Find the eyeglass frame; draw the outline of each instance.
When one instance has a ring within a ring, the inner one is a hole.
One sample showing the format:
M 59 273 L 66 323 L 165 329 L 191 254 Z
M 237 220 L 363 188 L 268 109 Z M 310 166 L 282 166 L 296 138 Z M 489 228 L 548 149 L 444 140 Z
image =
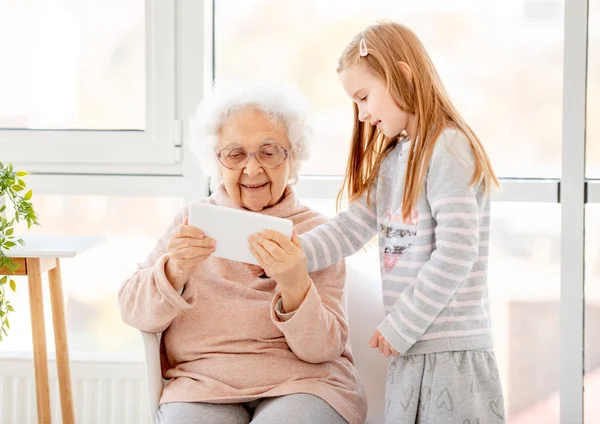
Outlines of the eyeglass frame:
M 224 164 L 221 158 L 221 153 L 227 149 L 234 150 L 231 148 L 226 147 L 216 152 L 216 156 L 219 162 L 226 168 L 232 170 L 239 170 L 245 168 L 248 163 L 252 157 L 256 157 L 255 158 L 258 164 L 262 167 L 266 169 L 274 169 L 278 167 L 282 164 L 288 159 L 289 155 L 289 150 L 277 144 L 272 144 L 273 146 L 277 146 L 278 149 L 282 149 L 284 152 L 284 157 L 282 161 L 278 165 L 271 167 L 264 166 L 259 160 L 257 155 L 258 151 L 252 152 L 248 152 L 245 148 L 241 147 L 235 147 L 237 148 L 241 148 L 245 150 L 248 155 L 247 159 L 244 164 L 237 168 L 231 168 Z

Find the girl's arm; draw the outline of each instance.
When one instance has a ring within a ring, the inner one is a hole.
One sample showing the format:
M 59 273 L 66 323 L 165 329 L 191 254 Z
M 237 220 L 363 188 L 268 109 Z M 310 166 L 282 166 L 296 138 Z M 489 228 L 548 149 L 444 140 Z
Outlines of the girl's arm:
M 323 269 L 342 260 L 342 259 L 355 253 L 372 239 L 377 233 L 376 185 L 371 188 L 371 200 L 368 205 L 366 194 L 355 202 L 350 203 L 348 210 L 340 213 L 329 221 L 300 236 L 303 248 L 307 257 L 307 267 L 309 272 Z

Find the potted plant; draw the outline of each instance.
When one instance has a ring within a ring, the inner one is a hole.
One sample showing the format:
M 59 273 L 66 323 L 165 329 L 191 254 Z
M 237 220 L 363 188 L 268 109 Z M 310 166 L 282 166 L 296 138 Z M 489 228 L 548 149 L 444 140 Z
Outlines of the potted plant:
M 16 291 L 16 283 L 11 277 L 18 268 L 18 264 L 4 254 L 18 244 L 24 245 L 23 240 L 14 238 L 14 226 L 21 221 L 26 221 L 28 229 L 33 225 L 39 225 L 38 218 L 31 201 L 32 191 L 26 191 L 26 184 L 22 179 L 29 173 L 21 171 L 15 171 L 12 164 L 3 165 L 0 161 L 0 341 L 7 335 L 10 327 L 8 316 L 14 309 L 7 297 L 8 290 Z

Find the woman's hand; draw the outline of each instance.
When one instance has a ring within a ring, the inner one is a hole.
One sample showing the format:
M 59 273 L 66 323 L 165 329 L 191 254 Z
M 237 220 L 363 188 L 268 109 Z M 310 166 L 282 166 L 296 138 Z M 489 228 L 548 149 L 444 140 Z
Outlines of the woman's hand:
M 372 348 L 378 348 L 381 353 L 382 353 L 385 358 L 389 357 L 390 355 L 396 357 L 400 354 L 393 348 L 381 334 L 378 330 L 376 330 L 369 343 Z
M 200 229 L 188 225 L 188 218 L 186 217 L 181 225 L 175 228 L 169 237 L 168 248 L 169 258 L 165 265 L 165 272 L 167 277 L 175 290 L 180 290 L 196 269 L 200 263 L 207 259 L 215 250 L 216 242 L 212 239 L 206 237 Z
M 245 264 L 247 271 L 255 278 L 261 277 L 261 276 L 265 274 L 264 270 L 260 266 L 251 264 Z
M 312 283 L 306 268 L 306 257 L 302 248 L 300 240 L 294 229 L 291 242 L 285 235 L 275 231 L 269 230 L 253 235 L 249 238 L 251 252 L 267 275 L 275 280 L 282 296 L 283 311 L 290 313 L 298 309 L 305 297 Z

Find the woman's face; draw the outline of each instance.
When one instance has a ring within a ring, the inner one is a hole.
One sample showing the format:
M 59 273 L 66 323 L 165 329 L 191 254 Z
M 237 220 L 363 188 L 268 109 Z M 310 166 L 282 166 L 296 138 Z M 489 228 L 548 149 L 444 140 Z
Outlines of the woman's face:
M 273 159 L 274 155 L 286 155 L 282 148 L 289 150 L 291 146 L 287 136 L 287 129 L 284 124 L 272 119 L 262 111 L 249 107 L 233 113 L 224 124 L 220 132 L 217 150 L 222 156 L 219 166 L 220 173 L 226 190 L 231 199 L 239 206 L 252 211 L 259 211 L 276 204 L 281 200 L 290 177 L 292 158 L 279 156 L 283 161 L 275 168 L 270 168 L 263 166 Z M 224 155 L 229 155 L 229 158 L 243 158 L 244 153 L 251 154 L 261 151 L 260 155 L 251 156 L 245 165 L 240 169 L 230 169 L 223 165 Z M 263 162 L 262 166 L 259 161 Z

